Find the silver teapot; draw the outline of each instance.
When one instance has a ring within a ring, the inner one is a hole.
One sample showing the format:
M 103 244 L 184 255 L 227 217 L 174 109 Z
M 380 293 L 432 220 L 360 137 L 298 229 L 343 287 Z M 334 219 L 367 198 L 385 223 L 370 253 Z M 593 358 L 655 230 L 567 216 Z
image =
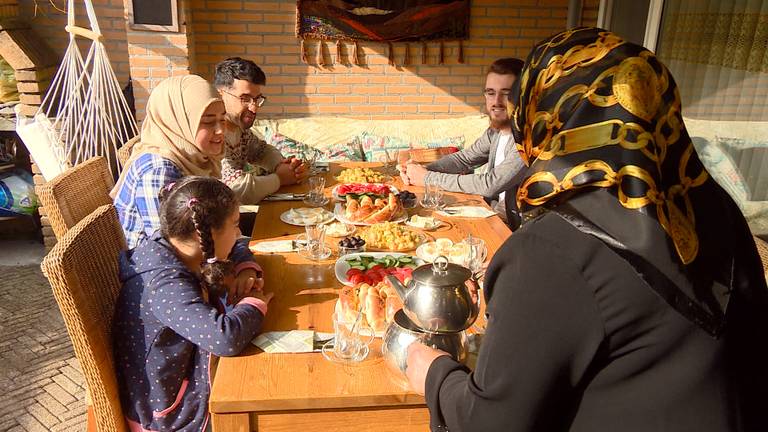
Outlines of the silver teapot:
M 415 269 L 412 274 L 412 278 L 407 287 L 392 275 L 388 275 L 387 279 L 396 290 L 404 305 L 404 313 L 416 325 L 427 332 L 436 333 L 450 333 L 462 331 L 470 327 L 477 318 L 479 311 L 479 304 L 478 285 L 469 269 L 449 262 L 447 257 L 439 255 L 432 264 L 425 264 Z
M 394 370 L 405 373 L 407 365 L 408 348 L 412 343 L 417 341 L 423 344 L 449 353 L 454 360 L 464 363 L 468 354 L 466 332 L 446 333 L 442 334 L 425 332 L 414 325 L 405 315 L 404 310 L 398 310 L 395 314 L 383 337 L 382 352 L 386 362 Z

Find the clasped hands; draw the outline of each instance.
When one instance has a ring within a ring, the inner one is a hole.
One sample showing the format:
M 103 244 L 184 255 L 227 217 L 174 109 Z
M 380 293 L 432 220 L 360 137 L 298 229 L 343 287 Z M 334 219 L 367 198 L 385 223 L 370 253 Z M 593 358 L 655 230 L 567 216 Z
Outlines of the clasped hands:
M 404 163 L 398 165 L 398 170 L 399 170 L 401 179 L 405 185 L 424 186 L 425 182 L 425 177 L 428 170 L 423 166 L 410 159 Z
M 275 172 L 278 176 L 280 180 L 281 186 L 299 183 L 309 176 L 310 170 L 308 164 L 299 159 L 294 157 L 290 157 L 282 160 L 275 169 Z
M 227 278 L 226 283 L 228 293 L 227 298 L 229 304 L 236 304 L 245 297 L 253 297 L 261 300 L 268 304 L 274 295 L 272 292 L 266 293 L 263 291 L 264 285 L 263 273 L 260 267 L 256 269 L 252 268 L 248 268 L 241 271 L 236 275 Z

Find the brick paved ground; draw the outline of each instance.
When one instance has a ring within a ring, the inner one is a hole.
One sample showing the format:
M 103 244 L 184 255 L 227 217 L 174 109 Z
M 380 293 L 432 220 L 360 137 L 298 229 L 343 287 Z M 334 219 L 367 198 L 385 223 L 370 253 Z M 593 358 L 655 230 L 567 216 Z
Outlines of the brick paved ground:
M 0 431 L 81 431 L 85 429 L 85 400 L 84 381 L 58 308 L 49 286 L 38 265 L 27 265 L 14 267 L 0 266 Z

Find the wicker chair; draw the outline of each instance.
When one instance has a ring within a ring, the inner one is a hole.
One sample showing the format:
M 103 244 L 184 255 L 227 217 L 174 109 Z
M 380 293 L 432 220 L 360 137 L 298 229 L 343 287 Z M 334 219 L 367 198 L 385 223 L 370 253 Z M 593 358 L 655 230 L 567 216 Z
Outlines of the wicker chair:
M 46 211 L 56 238 L 61 239 L 66 232 L 83 218 L 100 206 L 112 203 L 109 193 L 114 185 L 114 181 L 106 159 L 102 157 L 94 157 L 81 164 L 67 170 L 45 184 L 38 186 L 37 193 L 41 203 Z
M 52 287 L 53 292 L 62 314 L 77 357 L 82 367 L 93 408 L 96 428 L 89 425 L 88 430 L 97 430 L 102 432 L 127 431 L 120 403 L 113 359 L 111 333 L 115 302 L 121 285 L 118 278 L 118 254 L 127 247 L 115 208 L 111 204 L 102 206 L 86 217 L 66 233 L 44 259 L 41 266 Z
M 127 163 L 130 158 L 132 150 L 135 144 L 139 141 L 140 135 L 136 136 L 128 141 L 118 150 L 117 155 L 119 161 L 121 166 L 125 169 Z

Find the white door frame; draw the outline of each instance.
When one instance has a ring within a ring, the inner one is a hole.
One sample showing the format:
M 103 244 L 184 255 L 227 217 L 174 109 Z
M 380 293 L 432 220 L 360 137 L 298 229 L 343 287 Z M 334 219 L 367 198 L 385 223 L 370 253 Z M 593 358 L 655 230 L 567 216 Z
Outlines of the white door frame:
M 664 4 L 664 0 L 650 0 L 648 16 L 646 23 L 643 46 L 653 52 L 656 51 L 657 44 L 661 26 L 661 21 Z M 597 23 L 598 27 L 610 30 L 609 25 L 611 21 L 615 0 L 600 0 Z

